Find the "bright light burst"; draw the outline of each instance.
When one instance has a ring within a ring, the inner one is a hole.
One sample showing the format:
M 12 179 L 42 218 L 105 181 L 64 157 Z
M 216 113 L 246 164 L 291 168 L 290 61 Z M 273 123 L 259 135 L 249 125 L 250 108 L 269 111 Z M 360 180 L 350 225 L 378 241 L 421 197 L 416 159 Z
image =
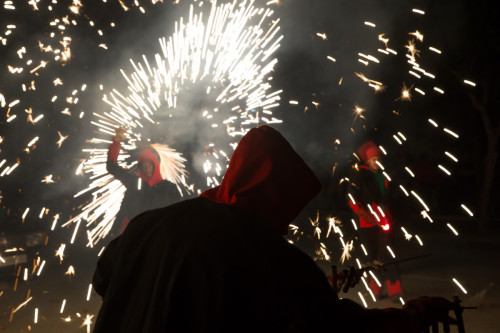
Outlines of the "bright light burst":
M 175 31 L 169 38 L 160 38 L 161 54 L 155 54 L 153 64 L 144 55 L 140 63 L 130 60 L 133 72 L 129 74 L 124 70 L 120 70 L 128 86 L 124 93 L 115 89 L 104 95 L 103 100 L 111 109 L 94 113 L 95 119 L 92 124 L 96 126 L 101 136 L 90 140 L 92 146 L 83 150 L 89 156 L 81 166 L 83 172 L 90 175 L 91 183 L 89 187 L 79 192 L 76 196 L 91 190 L 94 198 L 80 213 L 63 226 L 85 220 L 88 227 L 96 225 L 89 233 L 89 246 L 107 235 L 111 228 L 125 193 L 124 186 L 107 173 L 105 167 L 107 147 L 117 128 L 126 128 L 124 150 L 129 151 L 137 149 L 138 142 L 152 140 L 148 135 L 151 124 L 168 134 L 170 129 L 176 126 L 176 119 L 186 114 L 198 117 L 213 134 L 213 139 L 206 143 L 206 150 L 200 149 L 200 155 L 205 155 L 203 167 L 207 183 L 197 187 L 218 186 L 232 151 L 240 137 L 252 127 L 261 124 L 281 123 L 279 119 L 272 116 L 272 110 L 279 105 L 281 91 L 272 91 L 270 74 L 278 60 L 271 57 L 279 47 L 283 37 L 279 33 L 279 19 L 272 19 L 273 9 L 255 7 L 252 1 L 234 2 L 220 5 L 213 1 L 208 16 L 200 10 L 198 14 L 192 4 L 187 19 L 182 18 L 175 23 Z M 205 104 L 211 106 L 193 111 L 187 109 L 186 93 L 192 94 L 193 90 L 203 92 Z M 183 169 L 185 160 L 169 147 L 172 159 L 180 163 L 171 180 L 178 185 L 187 187 Z M 170 116 L 168 121 L 163 123 L 156 119 L 159 114 Z M 128 154 L 119 156 L 119 163 L 128 168 L 124 162 Z

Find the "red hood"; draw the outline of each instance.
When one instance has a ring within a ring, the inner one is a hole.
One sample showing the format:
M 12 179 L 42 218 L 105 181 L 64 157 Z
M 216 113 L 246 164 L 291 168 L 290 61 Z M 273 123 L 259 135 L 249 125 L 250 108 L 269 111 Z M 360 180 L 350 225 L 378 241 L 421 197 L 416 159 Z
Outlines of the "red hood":
M 205 191 L 201 195 L 213 201 L 230 205 L 251 213 L 270 223 L 274 228 L 282 234 L 287 234 L 289 225 L 309 202 L 321 190 L 321 184 L 312 171 L 281 134 L 273 128 L 266 126 L 262 126 L 252 129 L 241 139 L 233 154 L 228 168 L 220 186 Z
M 150 160 L 152 161 L 154 165 L 154 169 L 153 176 L 149 179 L 139 168 L 140 172 L 140 176 L 143 181 L 148 183 L 149 187 L 153 186 L 159 182 L 163 180 L 163 179 L 160 172 L 160 164 L 154 153 L 150 150 L 144 150 L 139 156 L 138 160 L 139 164 L 144 160 Z
M 357 151 L 364 163 L 367 164 L 367 161 L 372 157 L 377 156 L 381 156 L 381 152 L 377 145 L 372 141 L 367 141 L 361 146 L 357 149 Z

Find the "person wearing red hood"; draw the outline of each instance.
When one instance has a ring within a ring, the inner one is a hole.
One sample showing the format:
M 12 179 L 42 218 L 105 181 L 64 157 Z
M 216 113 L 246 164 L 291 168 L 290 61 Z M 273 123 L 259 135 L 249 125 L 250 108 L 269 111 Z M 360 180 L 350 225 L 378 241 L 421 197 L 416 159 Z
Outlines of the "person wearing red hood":
M 367 252 L 367 260 L 371 262 L 375 260 L 386 262 L 390 260 L 389 254 L 386 249 L 386 245 L 390 244 L 391 238 L 393 234 L 393 222 L 389 207 L 390 188 L 389 183 L 381 171 L 382 166 L 381 161 L 381 152 L 377 145 L 372 141 L 367 141 L 358 148 L 357 152 L 365 164 L 357 167 L 356 173 L 350 177 L 350 182 L 348 195 L 349 205 L 359 218 L 360 235 L 360 239 Z M 399 269 L 395 266 L 387 269 L 384 273 L 384 278 L 388 296 L 397 301 L 403 293 L 400 280 Z M 381 296 L 383 288 L 371 277 L 369 284 L 371 289 L 375 296 Z
M 124 135 L 123 131 L 119 129 L 113 139 L 112 143 L 108 149 L 108 157 L 106 165 L 107 171 L 117 179 L 126 187 L 126 192 L 116 219 L 120 225 L 120 235 L 124 231 L 131 219 L 140 213 L 149 210 L 162 207 L 180 200 L 181 196 L 175 184 L 163 179 L 160 170 L 160 159 L 153 147 L 143 148 L 138 157 L 138 169 L 134 172 L 123 168 L 117 163 L 121 145 Z M 139 177 L 142 182 L 140 188 L 138 184 Z
M 123 234 L 109 243 L 98 262 L 93 281 L 94 290 L 104 299 L 95 323 L 94 333 L 125 332 L 320 332 L 375 332 L 389 323 L 406 325 L 417 317 L 420 308 L 406 311 L 395 309 L 391 311 L 366 310 L 348 299 L 339 300 L 324 274 L 310 257 L 288 242 L 283 236 L 288 230 L 288 226 L 305 206 L 321 190 L 321 184 L 311 170 L 279 132 L 265 125 L 250 130 L 241 140 L 235 150 L 220 186 L 205 191 L 199 197 L 182 201 L 166 207 L 145 212 L 133 219 Z M 406 332 L 421 332 L 409 328 Z M 442 307 L 448 309 L 450 301 Z

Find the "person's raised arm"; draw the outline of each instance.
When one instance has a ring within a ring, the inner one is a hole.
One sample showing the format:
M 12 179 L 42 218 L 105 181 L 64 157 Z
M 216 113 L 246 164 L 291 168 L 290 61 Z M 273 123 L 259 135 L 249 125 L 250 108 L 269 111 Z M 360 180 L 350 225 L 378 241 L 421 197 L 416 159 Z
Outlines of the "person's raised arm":
M 121 181 L 124 186 L 128 188 L 134 185 L 137 179 L 131 172 L 121 167 L 118 163 L 118 158 L 120 151 L 121 146 L 121 142 L 125 137 L 123 128 L 120 128 L 116 130 L 113 140 L 108 149 L 106 166 L 106 170 L 117 179 Z

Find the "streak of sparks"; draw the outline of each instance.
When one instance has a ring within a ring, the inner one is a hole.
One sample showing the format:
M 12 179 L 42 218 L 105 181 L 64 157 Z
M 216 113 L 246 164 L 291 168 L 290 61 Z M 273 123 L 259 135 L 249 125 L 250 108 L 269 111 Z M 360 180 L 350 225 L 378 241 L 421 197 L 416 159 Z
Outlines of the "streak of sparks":
M 55 228 L 59 219 L 60 215 L 59 217 L 59 214 L 56 214 L 54 217 L 54 219 L 51 227 L 51 231 L 55 230 Z
M 62 302 L 60 310 L 61 315 L 64 311 L 66 303 L 66 299 L 65 298 Z
M 398 136 L 394 135 L 393 134 L 393 138 L 398 142 L 398 144 L 402 145 L 403 143 L 399 138 Z
M 105 248 L 106 247 L 102 247 L 97 256 L 100 257 L 103 252 Z
M 219 105 L 202 116 L 209 120 L 212 131 L 222 131 L 230 139 L 244 135 L 248 129 L 262 123 L 266 124 L 281 123 L 279 119 L 272 117 L 272 109 L 279 105 L 281 90 L 269 93 L 271 73 L 278 60 L 271 58 L 279 47 L 283 36 L 279 35 L 279 19 L 271 20 L 272 10 L 255 8 L 252 1 L 222 4 L 212 2 L 208 19 L 196 13 L 194 6 L 190 6 L 189 18 L 175 23 L 175 30 L 172 36 L 160 39 L 161 54 L 156 54 L 152 64 L 144 54 L 141 63 L 130 60 L 134 72 L 130 75 L 121 69 L 122 76 L 128 85 L 128 91 L 123 93 L 115 89 L 104 95 L 103 100 L 110 107 L 110 111 L 94 112 L 96 120 L 91 122 L 103 136 L 113 136 L 117 127 L 127 128 L 127 137 L 123 145 L 126 150 L 137 149 L 136 143 L 147 138 L 148 133 L 144 131 L 144 124 L 155 123 L 155 111 L 168 110 L 172 112 L 183 112 L 178 106 L 178 98 L 184 86 L 205 85 L 203 89 Z M 88 191 L 93 191 L 93 199 L 79 214 L 63 225 L 82 222 L 88 227 L 92 227 L 88 244 L 94 244 L 107 235 L 111 229 L 125 192 L 124 186 L 105 172 L 106 151 L 102 144 L 109 144 L 110 140 L 95 138 L 89 141 L 94 147 L 82 150 L 90 155 L 81 166 L 82 173 L 93 175 L 89 187 L 79 192 L 76 197 Z M 228 160 L 226 157 L 220 162 L 213 146 L 203 166 L 208 187 L 217 186 Z M 225 109 L 230 109 L 227 119 L 216 121 L 210 118 L 220 117 Z M 119 164 L 125 166 L 125 156 L 119 156 Z M 181 178 L 177 186 L 187 186 Z
M 456 133 L 446 128 L 443 129 L 444 131 L 445 132 L 456 138 L 459 138 L 459 135 Z
M 433 47 L 429 47 L 429 51 L 430 50 L 436 53 L 441 54 L 442 52 L 438 49 Z
M 349 260 L 351 257 L 351 252 L 353 249 L 353 241 L 351 240 L 344 244 L 343 242 L 343 252 L 341 256 L 341 263 L 343 263 L 346 261 L 344 260 Z M 342 238 L 341 239 L 342 241 Z
M 376 300 L 375 296 L 372 291 L 371 289 L 368 285 L 365 278 L 363 276 L 361 279 L 365 287 L 365 288 L 369 293 L 372 298 L 373 302 L 376 302 Z
M 45 265 L 46 261 L 44 260 L 43 260 L 38 270 L 37 275 L 37 276 L 41 276 L 40 275 Z
M 382 173 L 386 178 L 388 181 L 392 181 L 392 180 L 388 174 L 384 171 Z
M 401 227 L 401 229 L 403 232 L 405 236 L 406 241 L 407 240 L 412 240 L 410 239 L 414 236 L 407 232 L 407 230 L 403 227 Z
M 399 185 L 400 188 L 408 198 L 409 194 L 405 188 L 401 185 Z
M 85 319 L 83 323 L 80 327 L 86 326 L 87 332 L 88 333 L 90 333 L 90 328 L 92 323 L 92 319 L 94 316 L 95 315 L 91 315 L 87 314 Z
M 425 11 L 418 9 L 414 9 L 416 8 L 412 9 L 412 12 L 423 15 L 425 15 Z
M 26 208 L 26 209 L 23 214 L 22 217 L 22 218 L 23 223 L 26 217 L 29 212 L 30 208 Z
M 466 206 L 463 204 L 461 204 L 462 209 L 464 209 L 472 218 L 474 215 L 470 209 Z
M 70 265 L 65 273 L 66 276 L 67 274 L 70 279 L 72 275 L 73 276 L 75 275 L 75 271 L 74 267 Z
M 363 253 L 366 255 L 364 256 L 368 256 L 367 250 L 366 249 L 364 245 L 365 244 L 361 244 L 361 249 L 362 247 Z
M 413 89 L 422 95 L 425 95 L 425 92 L 419 88 L 415 88 Z
M 369 273 L 370 275 L 378 286 L 381 287 L 382 287 L 382 285 L 378 278 L 377 277 L 373 272 L 374 271 L 369 270 Z
M 408 34 L 414 36 L 416 38 L 420 41 L 422 42 L 424 37 L 418 30 L 416 31 Z
M 424 219 L 428 219 L 432 224 L 434 222 L 430 216 L 427 212 L 428 211 L 423 210 L 422 212 L 421 210 L 421 214 Z
M 421 204 L 428 213 L 430 210 L 423 200 L 421 198 L 416 192 L 412 191 L 411 192 L 411 193 Z
M 358 228 L 356 223 L 353 218 L 352 220 L 351 218 L 351 222 L 353 226 L 354 230 L 358 230 Z
M 53 175 L 47 175 L 41 182 L 48 184 L 50 183 L 54 183 L 56 182 L 52 179 L 53 177 Z
M 58 250 L 56 251 L 55 256 L 59 256 L 60 261 L 62 262 L 64 255 L 65 248 L 66 246 L 65 244 L 61 244 Z
M 336 219 L 332 217 L 328 219 L 329 223 L 328 231 L 327 232 L 326 238 L 328 238 L 332 230 L 335 233 L 340 233 L 340 230 L 337 225 L 341 224 L 340 223 L 340 221 L 336 220 Z
M 62 144 L 68 137 L 69 136 L 63 136 L 58 130 L 59 140 L 57 142 L 58 148 L 60 148 Z
M 89 301 L 90 299 L 92 288 L 92 284 L 89 284 L 88 291 L 86 299 L 86 301 Z
M 415 175 L 410 168 L 406 166 L 405 169 L 410 175 L 413 179 L 415 176 Z
M 455 162 L 458 162 L 458 159 L 452 154 L 446 151 L 445 150 L 445 155 L 447 156 Z
M 362 302 L 365 308 L 369 307 L 368 306 L 366 302 L 366 301 L 361 293 L 362 292 L 358 292 L 358 295 Z
M 381 34 L 378 36 L 378 40 L 382 41 L 387 49 L 388 46 L 389 38 L 387 38 L 386 39 L 385 34 Z M 386 52 L 388 51 L 383 50 Z
M 476 83 L 472 81 L 468 80 L 466 80 L 462 81 L 466 84 L 467 84 L 474 87 L 476 86 Z
M 464 294 L 467 294 L 467 291 L 460 283 L 456 278 L 454 278 L 452 279 L 455 284 L 461 289 Z
M 401 91 L 401 96 L 397 99 L 400 99 L 406 101 L 411 101 L 411 97 L 410 91 L 411 87 L 409 88 L 408 89 L 404 83 L 403 82 L 403 87 Z
M 448 228 L 457 236 L 459 235 L 456 229 L 449 223 L 447 223 Z
M 324 40 L 327 40 L 328 39 L 326 34 L 324 33 L 317 33 L 316 35 Z
M 443 166 L 439 164 L 438 167 L 440 169 L 444 172 L 449 176 L 451 175 L 451 172 L 448 170 Z
M 32 300 L 32 297 L 29 297 L 28 299 L 16 307 L 13 311 L 13 313 L 17 312 L 17 311 L 28 303 Z
M 433 126 L 437 128 L 438 126 L 438 125 L 434 120 L 430 119 L 427 120 L 433 125 Z
M 393 258 L 397 258 L 396 257 L 393 251 L 390 247 L 390 246 L 387 245 L 386 247 L 387 249 L 390 253 Z

